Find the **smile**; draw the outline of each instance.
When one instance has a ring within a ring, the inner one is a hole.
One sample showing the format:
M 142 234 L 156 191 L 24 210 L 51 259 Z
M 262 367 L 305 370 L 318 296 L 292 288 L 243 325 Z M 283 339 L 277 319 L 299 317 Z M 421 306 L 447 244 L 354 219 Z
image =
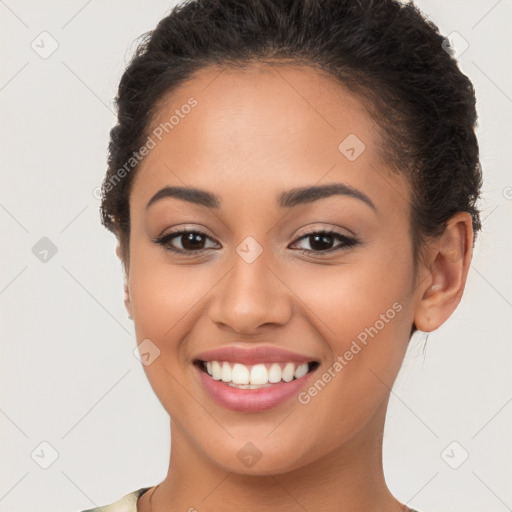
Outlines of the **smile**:
M 267 387 L 282 382 L 291 382 L 292 380 L 300 378 L 307 374 L 316 363 L 315 362 L 305 363 L 285 362 L 263 363 L 252 365 L 246 365 L 238 362 L 218 361 L 201 361 L 202 368 L 215 380 L 224 382 L 233 387 L 244 389 L 258 389 L 262 387 Z
M 276 407 L 297 395 L 306 384 L 311 374 L 316 370 L 319 365 L 317 361 L 305 362 L 282 362 L 260 363 L 250 365 L 231 361 L 208 360 L 210 361 L 195 360 L 194 366 L 198 369 L 200 381 L 210 397 L 218 404 L 229 409 L 242 412 L 257 412 Z

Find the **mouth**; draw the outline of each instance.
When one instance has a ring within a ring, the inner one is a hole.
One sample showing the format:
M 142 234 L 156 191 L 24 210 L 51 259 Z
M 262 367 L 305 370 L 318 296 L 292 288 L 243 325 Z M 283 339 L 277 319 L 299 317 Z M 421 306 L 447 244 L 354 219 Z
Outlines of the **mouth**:
M 293 362 L 284 362 L 262 363 L 249 365 L 237 362 L 212 360 L 206 361 L 197 359 L 194 363 L 200 371 L 206 374 L 214 380 L 223 382 L 229 386 L 240 389 L 259 389 L 273 386 L 280 383 L 287 383 L 301 378 L 316 369 L 319 365 L 318 361 L 313 361 L 301 363 Z
M 298 394 L 307 384 L 320 365 L 319 361 L 297 362 L 285 362 L 281 361 L 251 364 L 244 364 L 232 361 L 206 360 L 196 359 L 193 363 L 200 381 L 208 395 L 218 404 L 228 409 L 241 412 L 259 412 L 276 407 L 286 402 Z

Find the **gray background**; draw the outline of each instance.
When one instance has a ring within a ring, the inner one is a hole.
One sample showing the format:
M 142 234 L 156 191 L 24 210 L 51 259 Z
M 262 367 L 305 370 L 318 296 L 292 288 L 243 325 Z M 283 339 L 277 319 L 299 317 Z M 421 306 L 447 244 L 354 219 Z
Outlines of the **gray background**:
M 0 0 L 0 51 L 1 161 L 0 218 L 2 233 L 2 263 L 0 267 L 1 343 L 0 371 L 1 379 L 0 416 L 1 439 L 0 510 L 13 512 L 34 510 L 75 511 L 111 503 L 134 489 L 157 484 L 166 475 L 169 447 L 168 417 L 154 395 L 133 352 L 136 346 L 132 325 L 122 304 L 122 272 L 114 252 L 115 238 L 100 225 L 97 199 L 94 194 L 105 171 L 108 133 L 115 121 L 112 98 L 137 36 L 154 27 L 174 3 L 169 1 L 83 0 L 44 2 Z M 470 45 L 459 57 L 461 67 L 477 88 L 481 156 L 485 177 L 483 209 L 484 231 L 478 242 L 464 298 L 453 316 L 437 331 L 429 335 L 424 355 L 425 337 L 416 335 L 393 391 L 384 442 L 385 472 L 390 488 L 398 498 L 424 512 L 512 511 L 512 441 L 511 330 L 512 287 L 510 267 L 512 190 L 510 129 L 512 108 L 511 38 L 512 1 L 422 1 L 417 3 L 446 35 L 457 31 Z M 45 254 L 43 237 L 50 239 L 58 252 Z M 53 54 L 42 59 L 41 52 L 49 52 L 55 40 L 59 46 Z M 45 30 L 52 36 L 38 36 Z

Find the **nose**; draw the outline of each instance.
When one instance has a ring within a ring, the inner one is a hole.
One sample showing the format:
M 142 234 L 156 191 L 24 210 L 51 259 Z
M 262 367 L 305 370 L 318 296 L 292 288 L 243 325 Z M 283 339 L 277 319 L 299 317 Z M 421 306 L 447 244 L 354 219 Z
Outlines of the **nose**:
M 215 288 L 213 298 L 210 303 L 209 314 L 210 320 L 222 329 L 230 329 L 240 334 L 254 335 L 260 332 L 264 326 L 280 327 L 287 324 L 290 320 L 293 308 L 292 301 L 293 295 L 278 272 L 270 267 L 262 253 L 255 261 L 249 263 L 235 253 L 232 267 Z

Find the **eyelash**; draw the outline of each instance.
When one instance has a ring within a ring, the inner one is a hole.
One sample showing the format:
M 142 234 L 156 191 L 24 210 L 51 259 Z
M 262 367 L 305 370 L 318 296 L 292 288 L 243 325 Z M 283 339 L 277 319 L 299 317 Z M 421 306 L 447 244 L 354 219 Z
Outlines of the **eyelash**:
M 316 235 L 329 235 L 337 239 L 342 242 L 340 246 L 322 251 L 316 251 L 304 249 L 297 249 L 303 255 L 308 255 L 312 254 L 316 256 L 325 256 L 340 250 L 345 250 L 358 244 L 358 240 L 346 236 L 333 230 L 325 230 L 312 231 L 300 236 L 295 243 L 313 236 Z M 195 251 L 177 249 L 171 246 L 169 242 L 173 239 L 185 234 L 195 234 L 212 239 L 205 233 L 195 229 L 186 229 L 184 230 L 176 231 L 155 239 L 153 239 L 153 242 L 161 245 L 164 249 L 166 251 L 179 254 L 185 254 L 189 255 L 194 254 L 201 254 L 209 249 L 202 249 Z

